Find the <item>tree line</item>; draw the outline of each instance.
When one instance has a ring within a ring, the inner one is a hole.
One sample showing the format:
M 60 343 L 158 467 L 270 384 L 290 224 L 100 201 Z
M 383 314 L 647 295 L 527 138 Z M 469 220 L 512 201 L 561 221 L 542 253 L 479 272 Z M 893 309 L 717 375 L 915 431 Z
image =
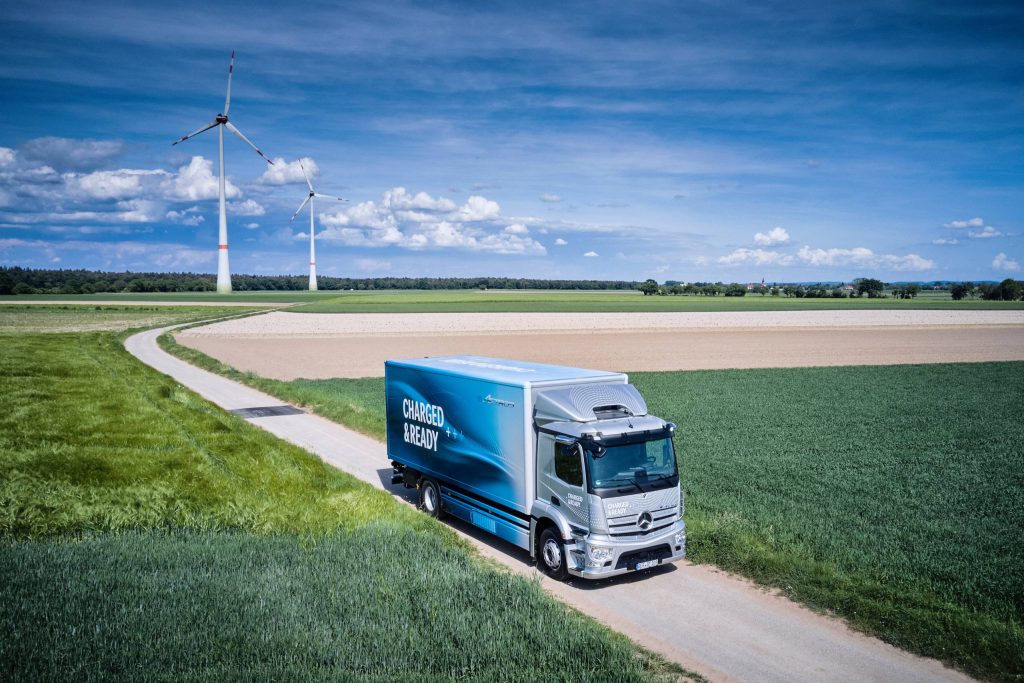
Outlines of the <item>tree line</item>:
M 902 284 L 889 284 L 874 278 L 858 278 L 848 285 L 824 284 L 754 284 L 693 282 L 687 283 L 668 281 L 662 285 L 650 278 L 636 287 L 646 295 L 744 296 L 748 295 L 777 296 L 800 298 L 883 298 L 914 299 L 922 290 L 922 286 L 916 283 Z M 969 282 L 934 285 L 932 289 L 950 292 L 954 301 L 969 298 L 1010 301 L 1024 299 L 1024 282 L 1008 278 L 999 283 L 977 283 Z
M 108 272 L 73 269 L 34 269 L 18 267 L 2 267 L 0 271 L 0 295 L 23 294 L 80 294 L 138 292 L 193 292 L 216 291 L 216 278 L 213 274 L 133 272 Z M 411 289 L 420 290 L 495 289 L 579 290 L 635 290 L 639 282 L 620 280 L 555 280 L 524 278 L 486 277 L 467 278 L 439 277 L 404 278 L 398 277 L 349 278 L 318 276 L 319 290 L 355 290 L 359 291 Z M 300 291 L 308 288 L 308 276 L 232 275 L 232 283 L 234 291 Z
M 346 278 L 319 276 L 318 285 L 320 290 L 460 290 L 473 289 L 536 290 L 638 290 L 647 295 L 744 296 L 750 295 L 813 298 L 889 297 L 913 299 L 921 292 L 921 284 L 888 284 L 874 278 L 858 278 L 848 285 L 838 285 L 834 283 L 756 284 L 666 281 L 663 285 L 651 278 L 643 282 L 620 280 L 570 280 L 492 277 L 459 278 L 451 277 L 398 277 Z M 36 269 L 17 267 L 0 267 L 0 295 L 23 294 L 63 294 L 181 292 L 216 291 L 216 278 L 213 274 L 134 272 L 108 272 L 77 269 Z M 934 287 L 949 291 L 953 299 L 1020 300 L 1024 295 L 1024 282 L 1007 278 L 1000 283 L 982 282 L 945 283 Z M 234 275 L 232 281 L 235 291 L 302 291 L 308 288 L 308 276 Z

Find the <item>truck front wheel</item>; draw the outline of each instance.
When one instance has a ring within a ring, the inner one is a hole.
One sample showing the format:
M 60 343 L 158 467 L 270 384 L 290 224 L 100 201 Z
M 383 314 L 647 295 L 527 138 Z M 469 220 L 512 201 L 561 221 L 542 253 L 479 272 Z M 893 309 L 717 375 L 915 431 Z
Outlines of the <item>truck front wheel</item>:
M 433 518 L 440 518 L 441 514 L 441 497 L 438 485 L 433 479 L 425 478 L 420 481 L 419 496 L 419 508 Z
M 547 527 L 540 536 L 538 558 L 540 566 L 543 572 L 553 579 L 560 581 L 564 580 L 568 577 L 567 566 L 567 560 L 565 556 L 565 547 L 557 531 L 551 527 Z

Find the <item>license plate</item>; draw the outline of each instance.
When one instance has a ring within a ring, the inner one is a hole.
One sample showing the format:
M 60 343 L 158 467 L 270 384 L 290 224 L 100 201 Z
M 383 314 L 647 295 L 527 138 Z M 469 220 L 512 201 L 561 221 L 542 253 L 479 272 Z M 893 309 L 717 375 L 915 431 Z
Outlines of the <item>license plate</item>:
M 636 563 L 636 570 L 640 570 L 649 568 L 658 565 L 661 561 L 657 559 L 645 561 Z

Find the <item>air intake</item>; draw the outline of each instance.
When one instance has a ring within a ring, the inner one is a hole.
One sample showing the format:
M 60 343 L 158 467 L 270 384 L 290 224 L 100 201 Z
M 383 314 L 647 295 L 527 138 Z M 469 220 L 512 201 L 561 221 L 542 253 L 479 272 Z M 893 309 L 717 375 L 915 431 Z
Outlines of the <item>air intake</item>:
M 619 405 L 610 405 L 606 406 L 594 406 L 593 412 L 597 420 L 602 420 L 629 417 L 633 416 L 632 411 L 625 406 Z

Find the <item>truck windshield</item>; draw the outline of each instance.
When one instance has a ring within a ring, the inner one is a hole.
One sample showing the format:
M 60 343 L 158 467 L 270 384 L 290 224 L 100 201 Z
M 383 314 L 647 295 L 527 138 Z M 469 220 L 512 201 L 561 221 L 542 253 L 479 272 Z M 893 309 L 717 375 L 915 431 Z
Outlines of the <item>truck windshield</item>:
M 631 486 L 644 490 L 677 485 L 677 468 L 673 445 L 670 437 L 647 441 L 602 447 L 586 448 L 586 454 L 588 475 L 592 488 L 599 489 L 626 486 Z

